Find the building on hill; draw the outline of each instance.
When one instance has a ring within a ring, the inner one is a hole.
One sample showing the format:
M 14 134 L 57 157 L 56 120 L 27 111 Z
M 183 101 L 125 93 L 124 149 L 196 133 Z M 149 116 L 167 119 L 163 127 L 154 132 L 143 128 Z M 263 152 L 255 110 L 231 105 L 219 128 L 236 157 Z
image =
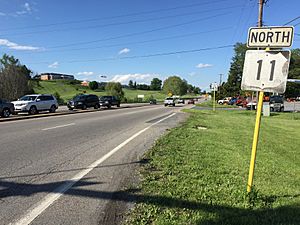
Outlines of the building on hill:
M 82 81 L 81 84 L 81 86 L 84 86 L 88 87 L 90 82 L 88 81 Z
M 44 73 L 40 74 L 40 80 L 74 80 L 74 76 L 72 75 L 63 74 L 55 73 Z

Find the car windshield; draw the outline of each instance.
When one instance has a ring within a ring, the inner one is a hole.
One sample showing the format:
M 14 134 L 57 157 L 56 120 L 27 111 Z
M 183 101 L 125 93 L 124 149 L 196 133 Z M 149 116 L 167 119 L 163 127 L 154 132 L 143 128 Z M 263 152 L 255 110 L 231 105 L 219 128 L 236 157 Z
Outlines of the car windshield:
M 99 100 L 104 101 L 112 99 L 111 98 L 111 96 L 103 96 L 99 98 L 101 99 Z
M 19 99 L 21 101 L 34 101 L 35 100 L 37 96 L 24 96 Z
M 166 100 L 173 100 L 173 98 L 166 98 Z
M 85 99 L 85 95 L 81 95 L 77 96 L 73 99 L 76 101 L 80 100 L 84 100 Z

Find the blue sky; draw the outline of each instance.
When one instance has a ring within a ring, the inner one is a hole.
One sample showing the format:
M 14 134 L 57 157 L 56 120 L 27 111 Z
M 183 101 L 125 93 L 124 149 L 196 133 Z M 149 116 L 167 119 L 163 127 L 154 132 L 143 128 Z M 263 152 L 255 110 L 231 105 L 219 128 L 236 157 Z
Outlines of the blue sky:
M 153 77 L 158 77 L 163 80 L 170 75 L 177 75 L 185 79 L 190 83 L 206 90 L 211 82 L 219 82 L 219 74 L 224 74 L 223 80 L 226 80 L 233 52 L 233 48 L 229 46 L 239 42 L 246 42 L 248 28 L 257 24 L 258 5 L 256 0 L 150 0 L 88 0 L 82 1 L 76 0 L 53 0 L 49 1 L 39 0 L 0 0 L 0 55 L 6 53 L 14 56 L 36 73 L 53 72 L 72 74 L 78 79 L 85 80 L 110 81 L 118 81 L 127 84 L 130 78 L 140 83 L 149 83 Z M 279 0 L 269 0 L 264 11 L 264 24 L 271 26 L 282 25 L 299 16 L 300 0 L 294 0 L 285 1 Z M 300 34 L 300 18 L 290 24 L 295 25 L 295 33 Z M 300 48 L 300 36 L 296 35 L 294 39 L 293 48 Z M 200 50 L 187 53 L 181 51 Z M 213 48 L 209 50 L 202 50 L 206 48 Z

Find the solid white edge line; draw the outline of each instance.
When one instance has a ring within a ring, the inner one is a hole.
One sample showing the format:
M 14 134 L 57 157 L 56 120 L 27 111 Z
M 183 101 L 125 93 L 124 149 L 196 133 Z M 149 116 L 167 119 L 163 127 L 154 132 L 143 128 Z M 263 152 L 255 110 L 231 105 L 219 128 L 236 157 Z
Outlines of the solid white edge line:
M 77 182 L 90 172 L 96 167 L 122 148 L 123 147 L 135 138 L 143 133 L 153 126 L 175 115 L 177 113 L 172 113 L 172 114 L 166 117 L 165 117 L 136 133 L 126 140 L 113 149 L 102 157 L 91 164 L 87 168 L 76 174 L 76 175 L 63 185 L 59 187 L 53 191 L 54 193 L 47 194 L 42 200 L 29 210 L 27 214 L 17 221 L 9 224 L 20 225 L 28 225 L 45 210 L 58 199 L 67 191 Z
M 53 129 L 65 127 L 75 125 L 75 123 L 69 123 L 71 124 L 59 125 L 54 127 L 46 128 L 42 129 L 42 131 L 52 130 Z

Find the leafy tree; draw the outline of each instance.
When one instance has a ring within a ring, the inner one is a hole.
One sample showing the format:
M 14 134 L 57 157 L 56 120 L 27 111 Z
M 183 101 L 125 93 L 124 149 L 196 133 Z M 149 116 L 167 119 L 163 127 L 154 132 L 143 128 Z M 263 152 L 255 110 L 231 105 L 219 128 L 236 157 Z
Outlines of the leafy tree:
M 136 89 L 141 90 L 150 90 L 150 86 L 146 84 L 137 84 L 137 85 Z
M 241 87 L 241 82 L 242 78 L 245 55 L 247 48 L 246 44 L 241 43 L 237 43 L 234 48 L 235 55 L 233 56 L 230 68 L 227 82 L 221 87 L 222 89 L 222 95 L 230 96 L 234 96 L 240 93 Z
M 133 81 L 131 80 L 130 79 L 128 85 L 130 89 L 133 89 L 134 87 Z
M 161 90 L 162 82 L 163 81 L 158 78 L 153 78 L 150 85 L 150 89 L 153 90 Z
M 182 80 L 180 77 L 176 76 L 171 76 L 166 79 L 163 84 L 163 89 L 164 93 L 168 94 L 171 93 L 174 95 L 183 95 L 187 93 L 187 85 L 186 81 Z
M 135 90 L 137 88 L 137 84 L 135 80 L 133 87 Z
M 121 101 L 124 97 L 124 93 L 122 89 L 122 85 L 118 82 L 108 82 L 106 85 L 105 90 L 106 90 L 108 94 L 115 96 L 117 96 Z
M 89 84 L 89 88 L 92 90 L 94 90 L 98 89 L 98 82 L 96 81 L 91 81 Z
M 20 97 L 25 94 L 32 93 L 33 91 L 29 82 L 31 78 L 31 70 L 28 69 L 25 65 L 21 65 L 21 64 L 18 59 L 15 58 L 6 54 L 4 54 L 2 58 L 0 60 L 0 98 L 2 98 L 10 100 L 16 99 Z
M 288 78 L 291 79 L 300 79 L 300 49 L 295 49 L 291 51 L 291 58 L 290 62 Z M 290 97 L 295 97 L 300 96 L 300 85 L 299 83 L 295 83 L 287 82 L 286 93 L 285 91 L 285 96 L 289 98 Z

